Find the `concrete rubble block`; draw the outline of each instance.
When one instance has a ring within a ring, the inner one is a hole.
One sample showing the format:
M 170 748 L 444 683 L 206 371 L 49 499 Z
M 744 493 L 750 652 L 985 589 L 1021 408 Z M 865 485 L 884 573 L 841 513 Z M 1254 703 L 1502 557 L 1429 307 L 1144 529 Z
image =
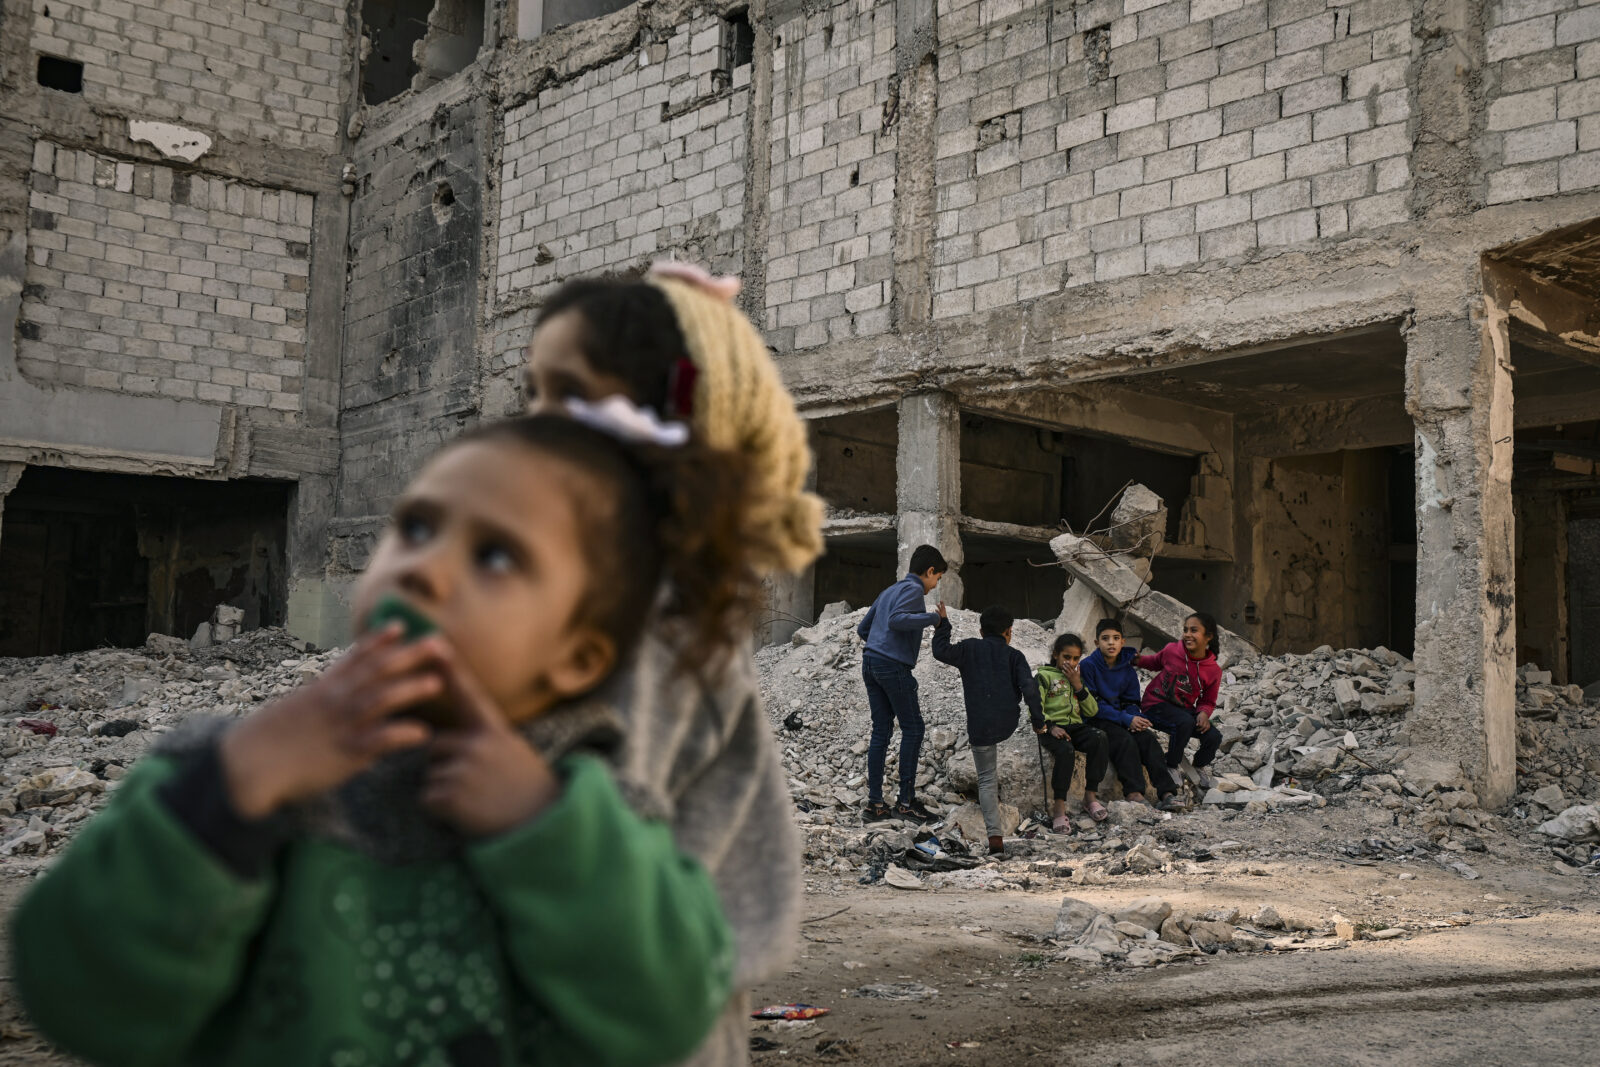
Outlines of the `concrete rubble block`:
M 1115 922 L 1132 922 L 1147 929 L 1159 929 L 1173 911 L 1171 904 L 1162 898 L 1155 896 L 1147 896 L 1135 900 L 1113 913 Z
M 1202 921 L 1190 924 L 1188 932 L 1195 945 L 1203 951 L 1209 953 L 1214 953 L 1219 946 L 1231 943 L 1235 935 L 1234 927 L 1224 922 Z
M 152 633 L 147 636 L 145 644 L 146 649 L 157 654 L 168 655 L 186 655 L 189 650 L 189 644 L 181 638 L 157 633 Z
M 1568 805 L 1559 786 L 1552 784 L 1536 790 L 1533 794 L 1533 801 L 1553 813 L 1558 814 L 1564 810 Z
M 1111 613 L 1107 605 L 1091 587 L 1082 581 L 1073 581 L 1063 593 L 1062 607 L 1053 630 L 1057 634 L 1076 633 L 1092 646 L 1095 638 L 1091 632 L 1100 619 L 1108 617 Z
M 984 842 L 988 835 L 982 811 L 978 803 L 967 803 L 953 810 L 947 817 L 947 821 L 958 829 L 964 839 L 970 842 Z M 1001 801 L 999 808 L 1002 836 L 1014 836 L 1021 821 L 1019 811 L 1015 806 Z
M 1579 843 L 1600 843 L 1600 805 L 1590 804 L 1571 807 L 1538 826 L 1538 832 L 1547 836 Z
M 1155 557 L 1163 546 L 1168 514 L 1162 498 L 1143 485 L 1135 483 L 1125 490 L 1111 516 L 1112 527 L 1107 535 L 1112 549 L 1120 553 L 1143 558 Z
M 1149 645 L 1152 637 L 1172 642 L 1180 637 L 1184 620 L 1192 613 L 1189 607 L 1173 597 L 1150 589 L 1132 568 L 1088 539 L 1071 534 L 1062 534 L 1050 542 L 1050 547 L 1064 568 L 1077 580 L 1081 580 L 1111 605 L 1116 606 L 1139 627 Z M 1219 656 L 1231 664 L 1260 656 L 1254 645 L 1228 630 L 1218 627 Z
M 1095 918 L 1102 914 L 1099 908 L 1076 898 L 1064 897 L 1055 922 L 1053 937 L 1060 939 L 1076 939 L 1086 931 Z

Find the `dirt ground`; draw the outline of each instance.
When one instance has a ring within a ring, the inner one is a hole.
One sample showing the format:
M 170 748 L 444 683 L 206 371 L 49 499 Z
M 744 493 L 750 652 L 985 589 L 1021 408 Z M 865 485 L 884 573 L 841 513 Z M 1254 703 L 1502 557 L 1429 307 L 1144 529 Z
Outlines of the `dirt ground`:
M 751 1024 L 756 1067 L 790 1063 L 882 1065 L 965 1064 L 1229 1065 L 1512 1064 L 1593 1062 L 1600 1035 L 1600 879 L 1562 873 L 1533 854 L 1472 855 L 1480 880 L 1469 880 L 1432 862 L 1344 861 L 1324 853 L 1351 829 L 1329 812 L 1257 822 L 1190 815 L 1194 832 L 1261 840 L 1250 853 L 1170 873 L 1119 877 L 1084 886 L 1054 874 L 1030 876 L 1028 888 L 984 891 L 903 890 L 824 879 L 809 883 L 800 955 L 788 974 L 753 991 L 754 1004 L 801 1001 L 831 1008 L 827 1018 L 800 1024 Z M 1182 912 L 1232 906 L 1249 915 L 1269 903 L 1288 919 L 1320 924 L 1336 911 L 1368 930 L 1405 925 L 1405 939 L 1355 942 L 1336 950 L 1226 955 L 1137 970 L 1054 961 L 1047 937 L 1065 894 L 1109 909 L 1145 895 L 1161 895 Z M 0 955 L 0 1065 L 67 1067 L 74 1062 L 48 1050 L 22 1019 Z M 889 1001 L 852 995 L 863 985 L 918 982 L 939 991 L 924 1001 Z M 16 868 L 0 878 L 0 906 L 8 911 L 28 881 Z M 1072 864 L 1072 845 L 1026 842 L 1037 858 Z
M 798 1001 L 829 1007 L 831 1015 L 809 1023 L 756 1024 L 755 1036 L 776 1047 L 752 1054 L 755 1064 L 848 1062 L 869 1065 L 1060 1063 L 1065 1064 L 1519 1064 L 1593 1061 L 1600 1039 L 1600 880 L 1476 856 L 1477 881 L 1430 864 L 1355 864 L 1313 857 L 1216 863 L 1205 874 L 1123 876 L 1104 886 L 1077 886 L 1054 878 L 1022 891 L 906 892 L 885 886 L 812 887 L 800 958 L 787 976 L 755 991 L 757 1004 Z M 1041 943 L 1065 894 L 1109 910 L 1142 895 L 1162 895 L 1180 911 L 1235 906 L 1248 915 L 1270 903 L 1286 917 L 1318 922 L 1337 910 L 1369 931 L 1403 924 L 1414 931 L 1402 940 L 1352 942 L 1345 949 L 1223 956 L 1134 971 L 1050 961 L 1051 947 Z M 939 994 L 924 1001 L 888 1001 L 852 995 L 866 984 L 910 981 L 934 987 Z

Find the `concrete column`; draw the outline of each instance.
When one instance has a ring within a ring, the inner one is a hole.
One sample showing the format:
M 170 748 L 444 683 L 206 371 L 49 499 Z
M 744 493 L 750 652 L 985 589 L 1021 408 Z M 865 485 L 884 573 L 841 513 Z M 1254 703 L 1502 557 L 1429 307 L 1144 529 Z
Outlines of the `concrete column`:
M 3 516 L 5 499 L 18 483 L 26 465 L 21 463 L 0 462 L 0 536 L 3 536 Z
M 907 571 L 912 551 L 922 543 L 934 545 L 945 556 L 950 568 L 934 595 L 954 607 L 964 603 L 959 571 L 963 558 L 958 522 L 960 511 L 960 409 L 953 394 L 934 392 L 906 396 L 900 401 L 897 461 L 898 563 L 901 575 Z
M 766 579 L 764 583 L 768 606 L 765 622 L 757 630 L 758 641 L 762 644 L 787 643 L 797 629 L 813 624 L 816 619 L 814 567 L 807 567 L 798 574 L 776 574 Z
M 1505 314 L 1486 296 L 1469 314 L 1417 318 L 1407 329 L 1406 403 L 1416 427 L 1417 512 L 1416 699 L 1408 724 L 1422 763 L 1434 762 L 1443 777 L 1458 763 L 1486 807 L 1500 807 L 1515 793 L 1515 619 L 1512 475 L 1513 395 Z

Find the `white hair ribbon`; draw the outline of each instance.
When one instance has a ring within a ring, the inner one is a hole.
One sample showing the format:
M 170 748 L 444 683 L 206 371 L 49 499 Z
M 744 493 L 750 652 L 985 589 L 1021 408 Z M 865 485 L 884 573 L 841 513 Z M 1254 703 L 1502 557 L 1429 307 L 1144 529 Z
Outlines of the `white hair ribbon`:
M 622 395 L 614 394 L 594 403 L 574 396 L 565 400 L 566 411 L 573 419 L 624 442 L 674 448 L 685 445 L 689 437 L 689 426 L 682 422 L 664 422 L 652 409 L 639 405 Z

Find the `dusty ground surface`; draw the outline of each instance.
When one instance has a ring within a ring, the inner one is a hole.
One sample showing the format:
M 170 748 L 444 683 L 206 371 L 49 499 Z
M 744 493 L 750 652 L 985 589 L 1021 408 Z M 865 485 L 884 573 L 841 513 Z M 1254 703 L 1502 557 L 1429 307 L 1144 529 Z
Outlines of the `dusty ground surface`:
M 1231 810 L 1210 806 L 1174 817 L 1115 803 L 1113 821 L 1079 837 L 1012 838 L 1003 862 L 921 878 L 922 890 L 896 889 L 882 881 L 886 863 L 903 858 L 913 836 L 904 824 L 859 824 L 862 712 L 847 641 L 764 652 L 765 693 L 786 752 L 808 855 L 805 938 L 791 972 L 753 992 L 756 1005 L 800 1000 L 832 1009 L 821 1021 L 797 1025 L 751 1023 L 756 1067 L 784 1063 L 1387 1064 L 1591 1063 L 1600 1044 L 1600 882 L 1593 846 L 1550 841 L 1533 830 L 1549 813 L 1533 801 L 1531 780 L 1507 810 L 1492 814 L 1441 802 L 1461 795 L 1443 787 L 1400 791 L 1400 726 L 1369 718 L 1348 723 L 1363 739 L 1333 774 L 1314 783 L 1326 807 Z M 195 713 L 237 715 L 315 674 L 328 660 L 265 630 L 214 649 L 189 652 L 180 642 L 0 664 L 0 912 L 4 915 L 160 732 Z M 1189 918 L 1237 908 L 1242 933 L 1268 905 L 1334 949 L 1222 953 L 1138 968 L 1114 957 L 1093 966 L 1059 958 L 1071 942 L 1053 938 L 1056 913 L 1067 895 L 1109 912 L 1153 894 Z M 1519 721 L 1519 772 L 1541 783 L 1560 781 L 1570 801 L 1594 797 L 1596 708 L 1593 703 Z M 956 789 L 959 707 L 953 671 L 924 685 L 932 736 L 926 796 L 946 811 L 968 799 Z M 18 1006 L 0 938 L 0 1065 L 71 1065 L 32 1033 Z M 909 981 L 939 991 L 919 1001 L 854 996 L 863 986 Z M 1037 765 L 1024 765 L 1006 793 L 1027 813 L 1037 806 Z M 1284 731 L 1305 708 L 1282 708 L 1256 729 Z M 1359 928 L 1356 940 L 1335 941 L 1335 914 Z M 49 737 L 23 727 L 24 718 L 45 719 L 58 729 Z M 806 725 L 798 734 L 780 725 L 796 709 Z M 1380 929 L 1402 931 L 1391 940 L 1364 939 Z M 1130 860 L 1140 850 L 1156 858 L 1137 868 Z
M 1047 878 L 1025 890 L 905 892 L 882 885 L 811 884 L 802 955 L 788 975 L 757 990 L 759 1004 L 800 1001 L 829 1007 L 831 1015 L 807 1024 L 757 1024 L 755 1036 L 777 1047 L 752 1054 L 755 1064 L 852 1062 L 864 1065 L 1059 1063 L 1134 1064 L 1522 1064 L 1590 1061 L 1600 1039 L 1600 886 L 1596 879 L 1557 872 L 1553 865 L 1476 857 L 1482 877 L 1471 881 L 1433 864 L 1359 864 L 1308 855 L 1208 863 L 1203 873 L 1123 876 L 1096 887 Z M 1107 909 L 1153 893 L 1190 912 L 1231 905 L 1248 914 L 1271 904 L 1287 918 L 1317 924 L 1337 910 L 1366 930 L 1402 926 L 1409 932 L 1395 941 L 1355 941 L 1335 950 L 1223 955 L 1137 970 L 1052 961 L 1047 937 L 1064 894 Z M 888 1001 L 852 995 L 863 985 L 915 981 L 939 990 L 926 1001 Z M 1292 815 L 1266 832 L 1314 852 L 1321 829 L 1314 816 Z

